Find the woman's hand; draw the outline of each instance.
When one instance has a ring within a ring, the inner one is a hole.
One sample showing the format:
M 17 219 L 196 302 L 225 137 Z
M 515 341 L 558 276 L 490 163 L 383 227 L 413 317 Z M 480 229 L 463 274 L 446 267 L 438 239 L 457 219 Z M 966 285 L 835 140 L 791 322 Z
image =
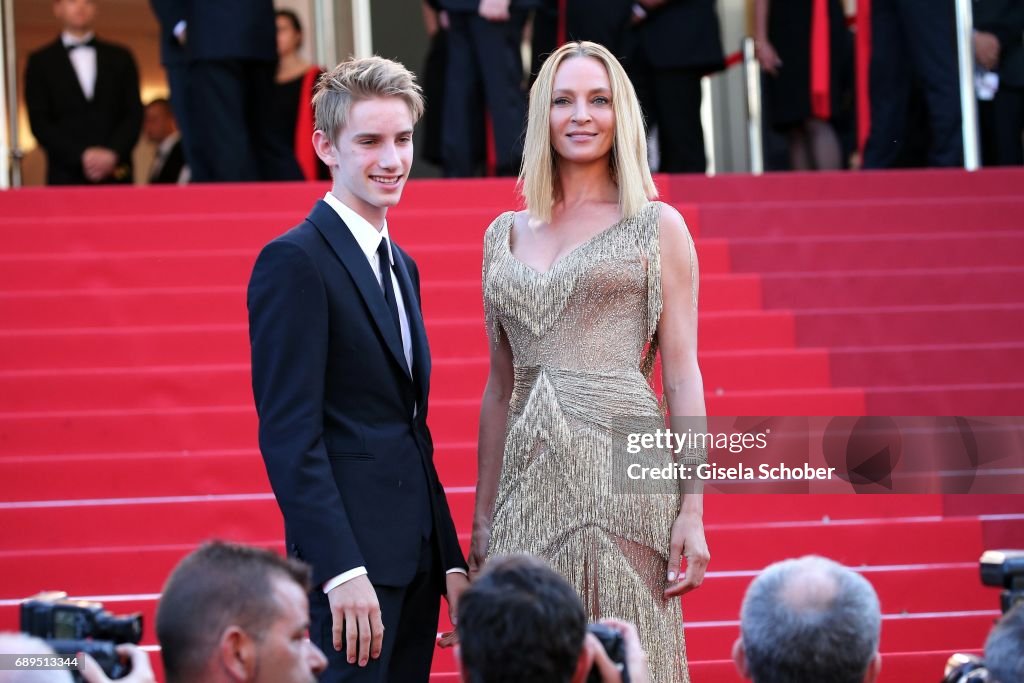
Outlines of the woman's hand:
M 469 577 L 471 581 L 475 580 L 478 574 L 482 571 L 486 558 L 490 539 L 491 531 L 490 524 L 476 521 L 473 526 L 468 557 L 469 573 Z
M 670 552 L 667 581 L 668 585 L 663 595 L 667 599 L 680 596 L 700 586 L 703 580 L 710 556 L 705 537 L 702 517 L 695 513 L 681 512 L 677 517 L 671 529 Z M 681 570 L 681 557 L 686 558 L 685 574 Z
M 773 76 L 778 76 L 778 70 L 783 64 L 771 42 L 765 40 L 755 41 L 755 55 L 763 70 L 767 73 Z

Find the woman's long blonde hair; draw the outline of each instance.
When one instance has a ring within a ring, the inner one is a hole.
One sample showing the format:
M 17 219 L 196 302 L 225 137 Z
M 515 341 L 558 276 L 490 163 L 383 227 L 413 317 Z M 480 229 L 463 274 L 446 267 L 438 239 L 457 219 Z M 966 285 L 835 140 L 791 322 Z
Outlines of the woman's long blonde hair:
M 552 146 L 550 132 L 550 107 L 555 74 L 560 64 L 569 58 L 590 57 L 602 62 L 609 76 L 615 124 L 609 171 L 619 190 L 619 203 L 624 217 L 635 216 L 648 201 L 657 198 L 657 191 L 648 165 L 646 135 L 642 114 L 633 85 L 615 56 L 602 45 L 587 41 L 568 43 L 555 50 L 545 61 L 530 91 L 528 121 L 518 188 L 531 215 L 543 221 L 550 221 L 554 204 L 560 199 L 561 190 L 558 186 L 557 167 L 558 158 Z

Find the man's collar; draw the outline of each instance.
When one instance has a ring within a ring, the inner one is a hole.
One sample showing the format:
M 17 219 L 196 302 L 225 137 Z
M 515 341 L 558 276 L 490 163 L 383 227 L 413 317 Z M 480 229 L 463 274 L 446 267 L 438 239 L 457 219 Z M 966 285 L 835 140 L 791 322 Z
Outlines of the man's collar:
M 394 256 L 389 236 L 386 219 L 380 232 L 365 219 L 330 192 L 325 195 L 324 200 L 338 215 L 347 226 L 368 259 L 373 259 L 382 238 L 388 238 L 389 253 L 391 264 L 394 265 Z
M 95 39 L 95 32 L 91 31 L 81 37 L 76 37 L 64 30 L 61 34 L 61 41 L 64 46 L 75 45 L 86 43 Z
M 178 142 L 181 138 L 180 131 L 175 130 L 160 142 L 157 148 L 159 154 L 167 154 Z

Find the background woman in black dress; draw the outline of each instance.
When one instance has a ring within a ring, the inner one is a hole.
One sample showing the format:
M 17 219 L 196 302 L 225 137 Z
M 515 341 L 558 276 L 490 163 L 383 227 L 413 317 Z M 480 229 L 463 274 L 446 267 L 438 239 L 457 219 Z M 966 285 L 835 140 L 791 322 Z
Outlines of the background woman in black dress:
M 840 0 L 755 0 L 755 23 L 756 55 L 767 76 L 764 80 L 764 96 L 767 121 L 787 138 L 791 167 L 795 170 L 827 170 L 843 168 L 844 148 L 837 130 L 849 127 L 852 108 L 852 41 Z M 827 103 L 812 104 L 812 51 L 814 47 L 813 31 L 815 4 L 827 12 L 827 29 L 829 73 Z
M 275 93 L 271 113 L 275 135 L 280 136 L 282 143 L 291 146 L 295 151 L 296 158 L 305 180 L 329 179 L 329 171 L 316 156 L 312 144 L 313 127 L 312 92 L 318 78 L 323 71 L 320 67 L 305 61 L 299 52 L 303 38 L 302 27 L 297 15 L 289 10 L 277 10 L 276 15 L 278 62 Z

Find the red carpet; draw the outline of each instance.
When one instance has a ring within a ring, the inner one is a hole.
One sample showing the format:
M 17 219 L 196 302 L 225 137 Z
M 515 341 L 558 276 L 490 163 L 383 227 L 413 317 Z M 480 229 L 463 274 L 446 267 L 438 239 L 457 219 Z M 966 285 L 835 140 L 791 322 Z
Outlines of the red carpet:
M 0 631 L 17 627 L 17 600 L 45 588 L 104 598 L 114 611 L 142 610 L 148 619 L 145 642 L 153 643 L 152 615 L 162 582 L 177 560 L 205 538 L 220 537 L 281 548 L 282 523 L 255 445 L 256 425 L 249 383 L 244 286 L 259 246 L 303 217 L 322 186 L 280 185 L 175 188 L 28 190 L 0 194 L 0 529 Z M 658 178 L 664 199 L 681 209 L 696 238 L 702 268 L 700 350 L 709 413 L 725 415 L 1016 414 L 1024 403 L 1024 177 L 1021 171 L 894 173 Z M 884 681 L 936 680 L 950 651 L 978 651 L 997 613 L 998 591 L 981 587 L 976 562 L 983 548 L 1024 539 L 1024 504 L 1015 496 L 720 496 L 706 499 L 706 524 L 713 560 L 706 585 L 683 601 L 694 682 L 738 680 L 728 660 L 743 592 L 756 571 L 776 559 L 807 553 L 825 554 L 864 571 L 882 597 Z M 436 459 L 460 532 L 468 533 L 475 473 L 476 418 L 487 365 L 479 282 L 482 231 L 497 214 L 515 204 L 511 181 L 410 183 L 401 207 L 389 215 L 390 230 L 420 263 L 434 367 L 431 425 L 438 448 Z M 454 680 L 451 653 L 438 653 L 435 680 Z

